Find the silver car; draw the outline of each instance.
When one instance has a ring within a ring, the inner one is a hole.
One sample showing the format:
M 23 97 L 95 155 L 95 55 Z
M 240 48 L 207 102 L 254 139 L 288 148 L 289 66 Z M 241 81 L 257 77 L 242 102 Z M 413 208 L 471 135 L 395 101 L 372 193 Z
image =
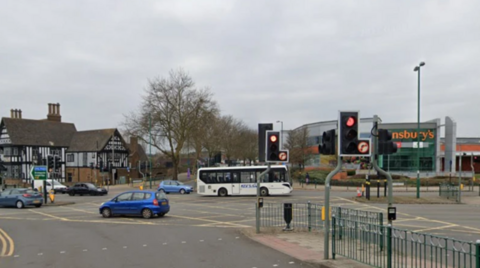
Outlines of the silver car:
M 0 193 L 0 206 L 7 207 L 16 207 L 20 209 L 29 206 L 41 207 L 43 203 L 43 195 L 37 191 L 32 190 L 25 188 L 17 188 L 13 189 L 7 189 Z

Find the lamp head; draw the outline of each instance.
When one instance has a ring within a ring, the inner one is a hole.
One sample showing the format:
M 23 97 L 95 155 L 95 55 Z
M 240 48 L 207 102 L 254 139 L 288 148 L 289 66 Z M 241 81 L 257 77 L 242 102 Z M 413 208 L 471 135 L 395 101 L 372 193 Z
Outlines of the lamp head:
M 414 69 L 415 72 L 419 70 L 419 67 L 417 65 Z
M 419 66 L 420 64 L 420 67 L 425 65 L 425 62 L 420 62 Z

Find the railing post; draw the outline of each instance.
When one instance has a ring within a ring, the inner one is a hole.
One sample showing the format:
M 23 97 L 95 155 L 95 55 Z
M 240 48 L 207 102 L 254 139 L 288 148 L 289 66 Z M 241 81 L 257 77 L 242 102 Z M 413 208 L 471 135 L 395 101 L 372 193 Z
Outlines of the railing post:
M 391 268 L 392 266 L 392 242 L 391 244 L 392 236 L 392 226 L 393 225 L 389 224 L 387 226 L 387 268 Z
M 257 234 L 260 233 L 260 211 L 259 211 L 260 209 L 257 202 L 256 204 L 255 202 L 256 214 L 256 232 Z
M 337 214 L 338 212 L 339 224 L 341 221 L 342 216 L 342 211 L 341 207 L 338 207 Z M 339 226 L 339 240 L 343 239 L 342 238 L 342 230 L 343 230 L 342 226 Z
M 335 215 L 332 215 L 332 259 L 335 259 L 335 246 L 336 230 L 336 220 Z
M 308 231 L 311 232 L 311 204 L 309 200 L 307 205 L 308 215 Z
M 383 245 L 384 241 L 384 235 L 382 230 L 383 226 L 383 213 L 380 213 L 379 216 L 379 223 L 380 227 L 378 231 L 380 234 L 380 251 L 383 251 L 384 243 Z
M 480 268 L 480 240 L 477 240 L 475 245 L 476 249 L 475 262 L 476 266 L 474 267 L 479 268 Z

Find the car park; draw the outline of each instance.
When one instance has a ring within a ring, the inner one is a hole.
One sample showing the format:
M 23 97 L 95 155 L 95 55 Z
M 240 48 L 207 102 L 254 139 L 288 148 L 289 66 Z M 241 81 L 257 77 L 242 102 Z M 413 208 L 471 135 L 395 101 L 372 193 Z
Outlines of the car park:
M 148 219 L 154 216 L 162 217 L 170 211 L 169 201 L 164 193 L 144 190 L 135 190 L 121 193 L 109 201 L 102 204 L 99 209 L 99 213 L 105 218 L 107 218 L 118 215 L 141 216 Z
M 175 180 L 165 180 L 160 183 L 160 184 L 157 190 L 158 191 L 166 193 L 178 193 L 183 194 L 187 193 L 188 194 L 192 192 L 193 192 L 193 187 L 191 186 Z
M 7 207 L 16 207 L 20 209 L 25 208 L 23 207 L 30 206 L 41 207 L 43 203 L 43 195 L 37 191 L 24 188 L 15 188 L 13 189 L 7 189 L 0 193 L 0 206 Z
M 101 187 L 99 187 L 91 183 L 77 183 L 70 187 L 68 189 L 68 193 L 70 196 L 81 195 L 79 196 L 88 195 L 104 195 L 108 194 L 108 192 L 105 188 Z

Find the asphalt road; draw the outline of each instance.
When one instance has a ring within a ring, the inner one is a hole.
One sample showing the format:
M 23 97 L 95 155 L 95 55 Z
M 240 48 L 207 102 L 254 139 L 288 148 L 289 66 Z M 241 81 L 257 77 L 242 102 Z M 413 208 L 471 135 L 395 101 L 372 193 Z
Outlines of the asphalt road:
M 178 267 L 305 267 L 305 265 L 283 254 L 251 241 L 239 232 L 239 228 L 251 227 L 255 225 L 255 197 L 206 197 L 195 194 L 186 195 L 170 194 L 171 212 L 164 217 L 151 219 L 119 217 L 104 219 L 97 210 L 101 203 L 112 198 L 118 193 L 131 188 L 114 186 L 110 188 L 109 196 L 79 196 L 57 195 L 56 202 L 75 201 L 74 205 L 22 209 L 8 208 L 0 208 L 0 247 L 3 243 L 2 252 L 10 257 L 0 258 L 0 267 Z M 480 237 L 480 205 L 396 205 L 398 213 L 394 227 L 453 237 L 470 241 Z M 355 192 L 343 192 L 333 191 L 331 197 L 332 205 L 359 209 L 385 212 L 386 204 L 367 204 L 355 202 L 351 198 Z M 310 202 L 323 204 L 324 192 L 296 190 L 291 196 L 265 198 L 265 202 L 279 203 L 283 202 L 302 203 Z

